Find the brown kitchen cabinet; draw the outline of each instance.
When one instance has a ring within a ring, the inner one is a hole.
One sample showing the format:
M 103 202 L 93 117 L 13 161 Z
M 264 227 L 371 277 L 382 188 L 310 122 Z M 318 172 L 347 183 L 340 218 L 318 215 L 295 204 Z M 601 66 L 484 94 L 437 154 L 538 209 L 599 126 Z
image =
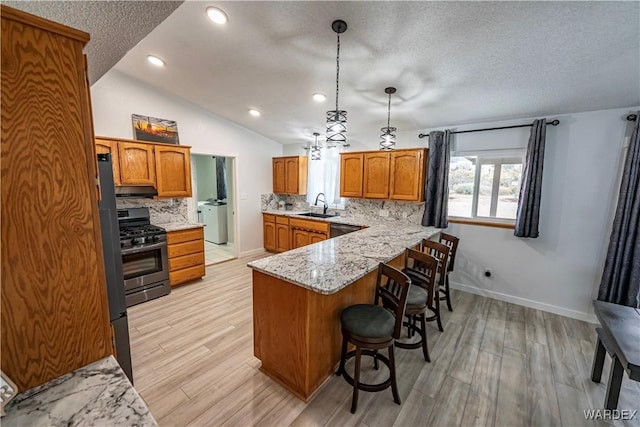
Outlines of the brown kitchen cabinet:
M 110 154 L 111 156 L 113 173 L 114 177 L 114 184 L 117 186 L 121 185 L 120 182 L 120 176 L 119 161 L 117 141 L 110 140 L 102 138 L 95 138 L 95 144 L 96 154 Z
M 135 142 L 118 142 L 118 153 L 120 169 L 120 181 L 121 185 L 147 185 L 156 187 L 156 172 L 154 154 L 154 145 Z
M 154 145 L 155 155 L 156 187 L 158 193 L 158 197 L 192 197 L 190 158 L 190 147 L 175 146 L 167 145 Z
M 263 214 L 263 244 L 264 248 L 268 251 L 276 251 L 276 228 L 275 215 Z
M 341 153 L 341 197 L 380 199 L 419 202 L 424 200 L 424 185 L 427 154 L 427 148 L 414 148 L 389 151 L 385 152 L 377 151 L 346 153 Z M 361 168 L 357 162 L 361 159 Z M 357 192 L 360 184 L 361 191 Z
M 390 153 L 390 164 L 389 199 L 393 200 L 408 201 L 422 201 L 424 198 L 424 181 L 426 153 L 426 149 L 420 149 L 416 150 L 395 150 Z
M 116 186 L 135 186 L 150 185 L 157 189 L 158 197 L 192 197 L 190 146 L 185 146 L 129 140 L 118 138 L 100 136 L 95 138 L 96 153 L 111 153 L 114 175 L 114 182 Z
M 389 194 L 389 152 L 377 152 L 364 153 L 364 167 L 363 198 L 387 199 Z
M 276 216 L 275 237 L 276 244 L 275 250 L 278 252 L 284 252 L 290 250 L 290 240 L 289 219 L 288 217 L 280 216 Z
M 329 235 L 329 223 L 320 221 L 297 219 L 299 218 L 290 218 L 289 222 L 291 238 L 291 249 L 295 249 L 310 244 L 322 241 L 328 239 Z
M 10 8 L 3 4 L 0 8 L 2 65 L 1 71 L 2 162 L 1 223 L 1 344 L 1 369 L 22 392 L 108 356 L 114 353 L 109 317 L 96 176 L 96 150 L 94 145 L 89 93 L 83 49 L 89 40 L 89 34 Z
M 167 232 L 170 284 L 172 287 L 202 278 L 205 274 L 204 236 L 202 227 L 190 229 Z
M 341 153 L 341 164 L 340 168 L 341 172 L 340 193 L 340 197 L 353 198 L 361 198 L 363 194 L 364 153 Z
M 273 192 L 277 194 L 286 194 L 305 195 L 307 192 L 308 157 L 304 156 L 290 156 L 288 157 L 277 157 L 272 159 L 273 177 Z

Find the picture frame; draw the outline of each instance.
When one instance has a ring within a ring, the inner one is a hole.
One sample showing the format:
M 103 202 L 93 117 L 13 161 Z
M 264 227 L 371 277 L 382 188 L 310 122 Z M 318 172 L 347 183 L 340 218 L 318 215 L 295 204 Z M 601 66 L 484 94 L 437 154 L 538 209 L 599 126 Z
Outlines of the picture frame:
M 179 144 L 179 140 L 177 122 L 172 120 L 162 119 L 144 115 L 132 114 L 132 120 L 134 135 L 134 139 L 136 140 L 160 143 Z

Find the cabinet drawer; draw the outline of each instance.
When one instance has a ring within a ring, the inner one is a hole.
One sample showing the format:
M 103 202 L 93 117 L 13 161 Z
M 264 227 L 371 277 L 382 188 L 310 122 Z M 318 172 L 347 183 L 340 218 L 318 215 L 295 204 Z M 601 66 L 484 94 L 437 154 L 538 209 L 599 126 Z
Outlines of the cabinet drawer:
M 203 228 L 201 227 L 199 228 L 167 232 L 167 242 L 170 246 L 171 244 L 197 240 L 203 240 Z
M 290 218 L 290 228 L 295 228 L 307 230 L 327 233 L 329 230 L 329 222 L 324 222 L 308 220 L 303 220 L 295 218 Z
M 205 262 L 205 257 L 203 252 L 198 252 L 200 253 L 191 254 L 177 257 L 169 259 L 169 268 L 171 272 L 174 271 L 202 264 Z
M 275 220 L 276 216 L 272 214 L 263 214 L 263 220 L 264 222 L 268 222 L 275 223 Z
M 276 216 L 276 223 L 279 224 L 283 224 L 288 225 L 289 223 L 289 218 L 285 216 Z
M 168 255 L 169 259 L 186 255 L 204 252 L 204 240 L 195 240 L 197 241 L 192 241 L 168 245 Z
M 175 271 L 169 273 L 170 281 L 171 286 L 173 286 L 188 282 L 189 281 L 199 279 L 205 275 L 205 265 L 199 265 L 197 266 L 191 267 Z

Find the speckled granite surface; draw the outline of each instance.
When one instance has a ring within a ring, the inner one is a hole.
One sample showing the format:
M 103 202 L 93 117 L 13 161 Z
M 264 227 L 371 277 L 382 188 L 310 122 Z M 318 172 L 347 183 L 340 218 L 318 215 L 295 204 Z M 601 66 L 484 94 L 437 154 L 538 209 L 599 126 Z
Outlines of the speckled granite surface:
M 201 228 L 205 226 L 201 223 L 183 222 L 171 222 L 169 223 L 153 223 L 153 225 L 164 228 L 167 232 L 183 230 L 197 228 Z
M 156 422 L 143 401 L 126 377 L 114 358 L 110 356 L 20 394 L 5 408 L 6 416 L 2 418 L 2 424 L 8 426 L 144 426 L 157 426 Z
M 314 244 L 251 262 L 247 265 L 256 270 L 293 283 L 322 294 L 331 294 L 336 292 L 376 269 L 380 262 L 387 262 L 400 255 L 406 248 L 418 244 L 422 239 L 429 238 L 438 233 L 440 229 L 393 221 L 378 222 L 374 225 L 371 221 L 359 222 L 357 218 L 346 218 L 336 217 L 322 220 L 327 221 L 369 226 L 369 228 L 330 239 Z M 295 213 L 286 215 L 296 217 Z M 305 219 L 310 218 L 299 216 Z

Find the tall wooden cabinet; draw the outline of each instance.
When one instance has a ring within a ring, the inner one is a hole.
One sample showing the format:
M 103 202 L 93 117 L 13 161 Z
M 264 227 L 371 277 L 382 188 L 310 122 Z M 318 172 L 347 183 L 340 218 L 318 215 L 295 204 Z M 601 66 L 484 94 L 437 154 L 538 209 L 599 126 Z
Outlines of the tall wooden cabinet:
M 273 192 L 277 194 L 284 194 L 305 195 L 307 191 L 308 163 L 308 157 L 304 156 L 291 156 L 287 157 L 278 157 L 272 159 L 273 173 Z
M 109 321 L 98 207 L 96 161 L 83 47 L 89 40 L 88 34 L 1 5 L 1 242 L 1 344 L 2 350 L 1 367 L 22 392 L 113 353 Z
M 427 151 L 424 147 L 414 149 L 404 149 L 389 151 L 376 151 L 341 153 L 341 197 L 381 199 L 417 202 L 424 201 L 424 186 Z

